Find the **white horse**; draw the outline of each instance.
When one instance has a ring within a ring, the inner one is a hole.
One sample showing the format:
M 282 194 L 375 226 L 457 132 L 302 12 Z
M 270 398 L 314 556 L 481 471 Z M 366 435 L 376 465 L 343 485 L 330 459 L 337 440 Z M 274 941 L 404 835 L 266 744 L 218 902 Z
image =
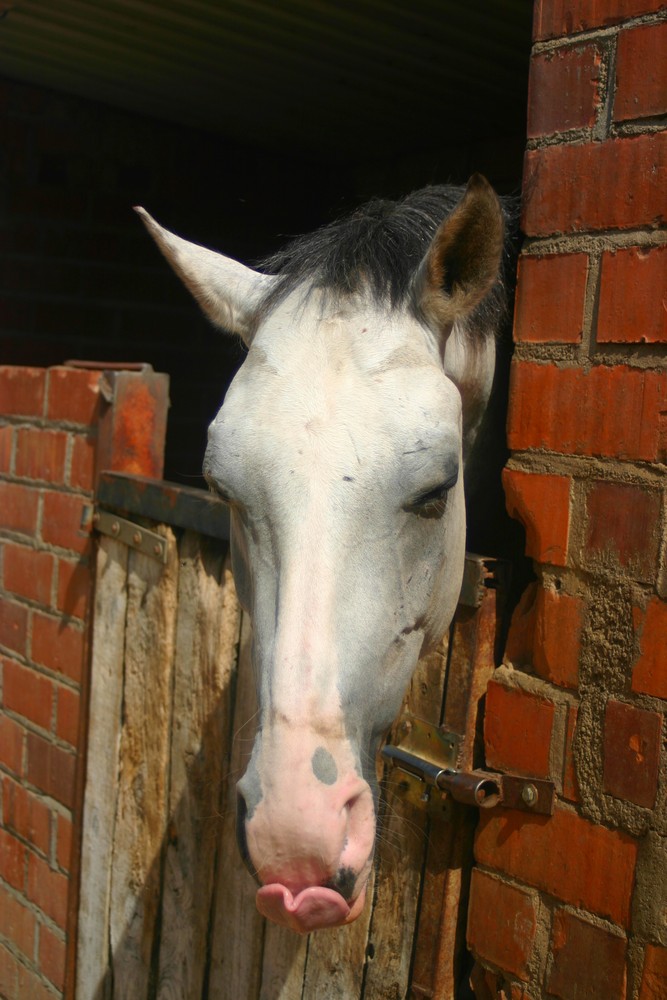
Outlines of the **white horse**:
M 418 658 L 441 639 L 454 614 L 462 580 L 466 533 L 463 470 L 487 404 L 494 371 L 496 330 L 505 308 L 500 272 L 504 241 L 503 209 L 487 181 L 476 174 L 464 189 L 433 186 L 396 203 L 376 200 L 347 219 L 294 242 L 258 271 L 176 237 L 138 209 L 161 250 L 216 326 L 241 336 L 249 351 L 211 427 L 203 471 L 210 487 L 231 506 L 233 572 L 239 597 L 253 622 L 253 658 L 260 704 L 259 726 L 250 763 L 239 785 L 239 840 L 244 857 L 260 883 L 256 905 L 265 916 L 301 932 L 350 923 L 361 913 L 374 852 L 377 794 L 375 759 L 379 743 L 396 714 Z

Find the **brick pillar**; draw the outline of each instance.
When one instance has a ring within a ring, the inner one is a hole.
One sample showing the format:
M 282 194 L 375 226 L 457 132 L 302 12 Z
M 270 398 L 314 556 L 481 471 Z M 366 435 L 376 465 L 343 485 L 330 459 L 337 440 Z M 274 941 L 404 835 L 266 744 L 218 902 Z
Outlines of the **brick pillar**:
M 504 478 L 509 511 L 523 523 L 537 578 L 516 609 L 503 663 L 487 693 L 485 740 L 488 767 L 554 780 L 559 797 L 551 820 L 499 808 L 481 816 L 467 937 L 477 961 L 474 979 L 478 1000 L 584 996 L 593 1000 L 655 1000 L 667 997 L 667 773 L 664 714 L 667 703 L 667 519 L 665 481 L 667 410 L 667 130 L 667 15 L 663 0 L 538 0 L 535 9 L 523 199 L 524 250 L 520 259 L 508 433 L 512 454 Z
M 49 369 L 0 367 L 0 660 L 2 700 L 0 706 L 0 771 L 2 807 L 0 818 L 0 994 L 10 999 L 63 997 L 66 988 L 67 942 L 73 940 L 77 901 L 78 840 L 85 761 L 88 634 L 92 611 L 93 570 L 90 508 L 93 500 L 98 454 L 104 453 L 106 467 L 160 476 L 166 414 L 167 377 L 150 371 L 108 373 L 62 366 Z M 117 433 L 122 426 L 134 426 L 134 435 Z

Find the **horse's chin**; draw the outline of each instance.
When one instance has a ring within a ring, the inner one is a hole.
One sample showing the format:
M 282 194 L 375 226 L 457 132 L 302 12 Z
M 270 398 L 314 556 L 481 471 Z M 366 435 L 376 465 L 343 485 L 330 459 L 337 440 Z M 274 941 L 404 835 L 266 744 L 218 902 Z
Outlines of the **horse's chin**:
M 316 930 L 341 926 L 351 923 L 361 914 L 365 903 L 366 889 L 365 884 L 359 895 L 349 903 L 335 890 L 319 886 L 307 887 L 294 896 L 290 890 L 281 884 L 273 883 L 262 887 L 257 891 L 256 904 L 259 912 L 267 918 L 298 933 L 306 934 Z

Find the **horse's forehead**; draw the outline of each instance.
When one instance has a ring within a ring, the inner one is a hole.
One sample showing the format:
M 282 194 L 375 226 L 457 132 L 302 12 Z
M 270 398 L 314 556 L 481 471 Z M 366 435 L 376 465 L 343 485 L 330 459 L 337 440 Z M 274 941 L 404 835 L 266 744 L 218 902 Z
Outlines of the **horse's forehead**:
M 290 456 L 289 462 L 316 461 L 346 462 L 352 456 L 369 470 L 420 443 L 455 442 L 460 430 L 460 398 L 457 389 L 446 377 L 436 354 L 415 319 L 377 310 L 333 309 L 328 312 L 312 306 L 291 311 L 282 309 L 259 329 L 245 362 L 227 396 L 223 407 L 210 432 L 211 453 L 225 454 L 232 436 L 241 452 Z
M 305 364 L 311 376 L 317 371 L 324 376 L 343 371 L 365 375 L 392 365 L 404 368 L 434 363 L 427 337 L 414 318 L 405 312 L 374 305 L 359 297 L 350 297 L 334 304 L 329 303 L 324 294 L 313 292 L 304 299 L 294 296 L 281 305 L 259 328 L 253 346 L 259 348 L 267 365 L 278 372 L 302 371 Z

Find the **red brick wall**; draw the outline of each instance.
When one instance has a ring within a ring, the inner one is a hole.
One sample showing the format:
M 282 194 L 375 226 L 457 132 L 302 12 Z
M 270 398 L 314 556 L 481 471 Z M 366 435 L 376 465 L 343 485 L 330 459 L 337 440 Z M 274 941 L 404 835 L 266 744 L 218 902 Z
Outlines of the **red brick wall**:
M 117 456 L 103 439 L 106 428 L 114 429 L 108 406 L 99 393 L 103 372 L 58 367 L 44 369 L 0 366 L 0 995 L 13 1000 L 63 996 L 69 940 L 73 940 L 77 895 L 78 837 L 84 764 L 87 641 L 93 579 L 90 507 L 93 493 L 97 451 L 104 445 L 108 466 L 141 473 L 142 467 L 126 468 L 128 450 Z M 160 467 L 142 470 L 160 475 Z M 102 434 L 97 433 L 105 410 Z M 163 449 L 164 439 L 151 452 Z
M 508 434 L 512 455 L 504 474 L 508 508 L 523 523 L 537 578 L 525 593 L 512 621 L 505 658 L 487 692 L 485 738 L 488 767 L 553 780 L 558 794 L 554 817 L 545 818 L 499 808 L 480 817 L 467 937 L 478 963 L 474 977 L 478 1000 L 587 997 L 591 1000 L 664 1000 L 667 996 L 667 771 L 664 717 L 667 695 L 667 520 L 665 481 L 667 454 L 667 59 L 667 10 L 662 0 L 536 0 L 529 95 L 528 139 L 523 188 L 523 223 L 526 239 L 519 267 Z

